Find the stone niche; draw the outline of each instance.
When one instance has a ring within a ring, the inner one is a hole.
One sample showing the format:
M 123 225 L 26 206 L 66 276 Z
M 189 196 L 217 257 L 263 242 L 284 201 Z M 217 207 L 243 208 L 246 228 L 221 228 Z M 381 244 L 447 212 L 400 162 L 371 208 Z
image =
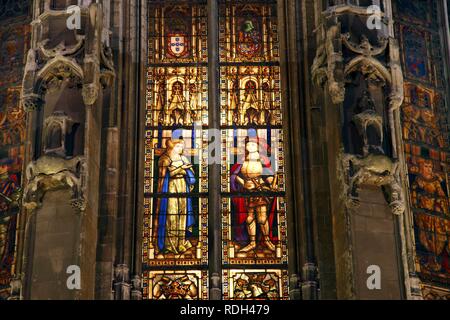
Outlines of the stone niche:
M 76 156 L 80 156 L 84 154 L 85 130 L 85 108 L 82 97 L 81 90 L 76 85 L 68 86 L 66 85 L 58 91 L 51 91 L 46 94 L 46 104 L 44 110 L 44 119 L 42 137 L 42 150 L 44 154 L 58 156 L 66 158 L 70 158 Z

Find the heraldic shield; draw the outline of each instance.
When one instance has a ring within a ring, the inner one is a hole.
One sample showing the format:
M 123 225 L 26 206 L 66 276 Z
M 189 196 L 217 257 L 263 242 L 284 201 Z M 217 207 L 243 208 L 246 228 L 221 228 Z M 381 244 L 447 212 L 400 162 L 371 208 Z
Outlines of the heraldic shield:
M 189 48 L 189 43 L 187 35 L 182 33 L 178 33 L 176 34 L 170 34 L 168 38 L 168 50 L 170 55 L 177 58 L 181 58 L 186 56 L 188 52 Z

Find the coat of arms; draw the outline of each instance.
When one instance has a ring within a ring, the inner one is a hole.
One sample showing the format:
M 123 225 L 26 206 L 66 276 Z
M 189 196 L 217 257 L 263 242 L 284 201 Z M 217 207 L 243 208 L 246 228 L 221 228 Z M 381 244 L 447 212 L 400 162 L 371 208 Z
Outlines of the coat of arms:
M 176 33 L 178 34 L 170 34 L 168 38 L 168 48 L 169 54 L 173 56 L 174 57 L 179 58 L 183 57 L 187 54 L 189 47 L 188 38 L 186 34 L 180 33 Z
M 255 21 L 246 19 L 242 21 L 241 26 L 241 30 L 239 30 L 239 37 L 238 41 L 237 48 L 238 53 L 248 58 L 252 58 L 259 53 L 261 46 L 261 35 L 257 27 L 257 22 Z

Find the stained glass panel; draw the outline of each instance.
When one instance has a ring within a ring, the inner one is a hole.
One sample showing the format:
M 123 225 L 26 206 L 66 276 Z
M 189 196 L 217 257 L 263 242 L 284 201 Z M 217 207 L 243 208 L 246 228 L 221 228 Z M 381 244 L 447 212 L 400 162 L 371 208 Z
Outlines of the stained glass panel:
M 145 299 L 162 300 L 172 300 L 176 299 L 193 300 L 205 300 L 208 298 L 207 283 L 208 279 L 206 271 L 154 271 L 150 272 L 144 272 L 144 281 L 143 294 Z
M 412 78 L 425 81 L 430 80 L 429 61 L 427 43 L 429 42 L 427 33 L 407 26 L 401 26 L 401 33 L 404 50 L 404 57 L 406 69 L 406 74 Z
M 4 287 L 9 287 L 9 283 L 14 273 L 16 241 L 16 231 L 19 209 L 17 199 L 20 193 L 22 164 L 24 155 L 25 127 L 26 115 L 20 103 L 20 97 L 21 87 L 8 87 L 6 94 L 6 98 L 3 105 L 0 105 L 0 289 Z
M 221 65 L 220 74 L 222 167 L 221 173 L 222 211 L 222 232 L 223 290 L 225 299 L 280 299 L 287 298 L 287 282 L 282 280 L 287 266 L 287 246 L 283 130 L 282 108 L 280 86 L 279 47 L 278 39 L 276 1 L 220 1 L 220 57 Z M 247 265 L 256 269 L 234 270 L 238 265 Z
M 284 198 L 285 187 L 284 164 L 284 157 L 282 141 L 282 131 L 278 129 L 267 130 L 263 129 L 237 129 L 222 131 L 223 146 L 222 185 L 223 236 L 224 264 L 287 264 L 286 231 L 286 208 Z M 255 150 L 248 151 L 254 146 Z
M 285 300 L 288 296 L 288 275 L 287 271 L 273 269 L 249 270 L 236 270 L 224 270 L 223 273 L 224 290 L 223 294 L 225 300 Z
M 221 109 L 222 113 L 221 124 L 224 126 L 245 126 L 249 125 L 268 126 L 276 126 L 282 124 L 281 107 L 281 102 L 279 66 L 262 66 L 236 65 L 221 68 Z
M 226 0 L 221 1 L 220 12 L 220 57 L 222 62 L 264 62 L 277 61 L 279 57 L 279 46 L 276 1 L 241 1 Z
M 148 72 L 148 84 L 147 98 L 148 102 L 147 111 L 147 126 L 157 126 L 159 125 L 168 127 L 179 126 L 208 125 L 207 102 L 207 71 L 206 66 L 198 66 L 172 67 L 160 67 L 150 68 Z
M 16 253 L 16 233 L 19 219 L 18 199 L 21 193 L 22 171 L 25 152 L 26 120 L 26 114 L 21 103 L 20 97 L 24 63 L 24 57 L 29 47 L 30 31 L 29 20 L 26 16 L 29 8 L 28 1 L 0 1 L 0 8 L 0 68 L 0 300 L 7 299 L 10 291 L 10 280 L 15 277 Z
M 149 1 L 149 63 L 198 62 L 206 62 L 207 58 L 207 34 L 206 30 L 207 20 L 206 6 L 204 5 L 205 1 L 193 0 L 188 3 L 181 1 L 177 4 L 169 5 L 162 4 L 162 1 Z
M 205 1 L 175 2 L 149 1 L 149 64 L 147 86 L 146 140 L 145 153 L 145 207 L 143 251 L 145 296 L 150 299 L 203 299 L 207 297 L 208 239 L 208 137 L 207 22 Z M 284 160 L 280 83 L 279 51 L 276 1 L 220 1 L 219 41 L 220 45 L 220 93 L 222 166 L 221 177 L 217 183 L 222 195 L 224 298 L 240 298 L 234 283 L 248 282 L 243 290 L 247 294 L 248 287 L 258 289 L 245 299 L 287 299 L 287 245 Z M 239 265 L 257 266 L 255 270 L 233 270 Z M 234 286 L 232 295 L 227 290 L 229 285 Z
M 423 295 L 429 298 L 442 289 L 432 289 L 435 285 L 448 287 L 450 283 L 450 270 L 448 262 L 450 255 L 450 228 L 448 166 L 448 110 L 444 82 L 445 76 L 441 41 L 438 27 L 437 2 L 428 0 L 409 1 L 395 0 L 396 31 L 401 41 L 403 68 L 405 72 L 405 99 L 401 110 L 403 135 L 406 159 L 408 166 L 410 193 L 410 200 L 413 212 L 417 259 L 416 264 L 419 275 L 424 284 L 431 284 Z
M 401 8 L 403 15 L 408 17 L 410 21 L 423 26 L 429 26 L 431 23 L 429 1 L 431 0 L 418 0 L 414 1 L 408 0 L 396 0 L 398 8 Z
M 145 147 L 144 194 L 144 220 L 142 257 L 144 273 L 144 289 L 145 297 L 151 299 L 207 299 L 207 274 L 206 270 L 208 262 L 208 156 L 207 152 L 208 138 L 207 80 L 206 47 L 206 12 L 205 1 L 166 3 L 159 1 L 149 1 L 149 65 L 147 75 L 147 95 Z M 160 271 L 167 268 L 171 270 Z

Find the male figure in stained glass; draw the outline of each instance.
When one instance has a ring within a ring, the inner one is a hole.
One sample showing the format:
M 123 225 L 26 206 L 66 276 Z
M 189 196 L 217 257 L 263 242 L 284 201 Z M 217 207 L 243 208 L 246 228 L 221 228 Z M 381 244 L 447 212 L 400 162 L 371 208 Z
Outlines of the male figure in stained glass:
M 419 175 L 412 184 L 412 196 L 413 202 L 418 208 L 441 213 L 448 214 L 448 206 L 446 193 L 442 185 L 442 179 L 434 173 L 434 168 L 432 160 L 419 159 Z
M 183 155 L 185 144 L 183 140 L 171 139 L 166 142 L 166 151 L 161 157 L 158 162 L 159 172 L 158 189 L 158 193 L 165 194 L 163 198 L 159 199 L 157 203 L 155 223 L 156 237 L 156 244 L 159 252 L 162 256 L 166 253 L 172 253 L 180 256 L 192 247 L 192 245 L 188 238 L 191 234 L 195 221 L 193 209 L 192 200 L 188 195 L 193 189 L 196 180 L 194 174 L 192 165 L 187 158 Z
M 257 248 L 257 223 L 262 237 L 262 241 L 269 250 L 274 251 L 276 248 L 272 241 L 277 239 L 274 234 L 276 209 L 276 198 L 270 198 L 263 193 L 276 190 L 276 180 L 269 158 L 259 152 L 260 145 L 268 152 L 269 148 L 259 137 L 247 137 L 245 144 L 245 156 L 243 161 L 234 165 L 231 170 L 231 192 L 241 192 L 258 193 L 258 195 L 251 196 L 247 198 L 233 198 L 232 202 L 236 216 L 237 227 L 235 231 L 235 240 L 240 241 L 247 241 L 248 245 L 240 249 L 240 252 L 248 252 Z M 243 225 L 245 223 L 247 234 L 238 227 Z

